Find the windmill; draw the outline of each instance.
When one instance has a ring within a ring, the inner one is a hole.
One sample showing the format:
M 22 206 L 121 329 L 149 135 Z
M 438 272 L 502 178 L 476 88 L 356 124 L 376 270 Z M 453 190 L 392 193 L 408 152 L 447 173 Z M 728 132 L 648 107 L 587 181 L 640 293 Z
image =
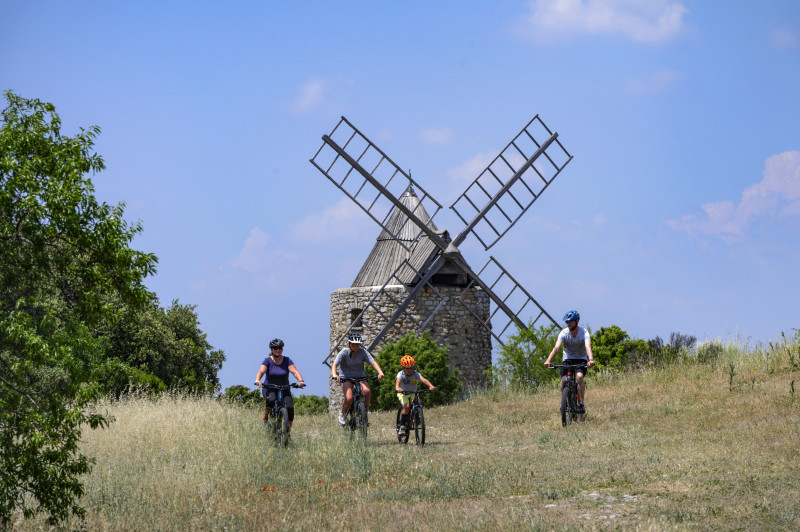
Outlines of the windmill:
M 433 219 L 443 206 L 343 116 L 330 133 L 322 136 L 323 143 L 310 162 L 382 228 L 376 249 L 385 241 L 392 246 L 394 270 L 381 272 L 386 276 L 366 303 L 349 317 L 350 322 L 342 334 L 332 340 L 332 349 L 323 363 L 328 364 L 344 345 L 351 330 L 368 329 L 368 351 L 374 351 L 392 331 L 402 336 L 413 328 L 418 335 L 425 330 L 445 305 L 453 299 L 499 343 L 512 323 L 522 329 L 539 325 L 555 328 L 560 326 L 492 255 L 479 271 L 473 271 L 458 248 L 471 235 L 488 251 L 509 231 L 573 158 L 553 133 L 536 114 L 450 206 L 464 226 L 454 237 L 436 228 Z M 486 304 L 469 296 L 478 290 L 494 304 L 488 313 L 478 308 Z M 505 315 L 505 326 L 496 329 L 491 322 L 500 311 Z M 456 293 L 440 289 L 443 280 L 460 288 Z M 533 316 L 527 324 L 522 318 L 523 313 Z M 392 308 L 386 309 L 387 297 Z

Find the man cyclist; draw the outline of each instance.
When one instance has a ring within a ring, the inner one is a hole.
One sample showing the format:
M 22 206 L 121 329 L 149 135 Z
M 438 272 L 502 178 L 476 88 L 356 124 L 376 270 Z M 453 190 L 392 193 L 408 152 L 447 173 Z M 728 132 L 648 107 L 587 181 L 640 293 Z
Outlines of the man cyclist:
M 571 310 L 564 315 L 563 319 L 566 323 L 567 327 L 560 332 L 554 347 L 544 364 L 545 367 L 550 367 L 552 359 L 563 344 L 562 364 L 568 366 L 583 366 L 592 367 L 594 363 L 590 336 L 584 328 L 579 326 L 580 314 L 575 310 Z M 576 378 L 578 387 L 579 403 L 580 412 L 585 412 L 584 402 L 585 394 L 585 386 L 584 375 L 582 371 L 576 371 Z M 561 374 L 562 378 L 561 389 L 565 383 L 563 378 L 568 368 L 561 367 Z
M 342 378 L 365 378 L 364 366 L 367 362 L 375 369 L 379 380 L 385 376 L 379 365 L 368 351 L 362 347 L 362 339 L 359 333 L 351 333 L 348 338 L 348 346 L 340 351 L 335 358 L 331 368 L 331 377 L 341 384 L 344 394 L 344 398 L 341 411 L 338 417 L 339 425 L 345 426 L 345 415 L 353 401 L 354 384 L 350 382 L 342 382 Z M 369 410 L 371 391 L 366 381 L 361 383 L 361 389 L 365 396 L 367 411 Z

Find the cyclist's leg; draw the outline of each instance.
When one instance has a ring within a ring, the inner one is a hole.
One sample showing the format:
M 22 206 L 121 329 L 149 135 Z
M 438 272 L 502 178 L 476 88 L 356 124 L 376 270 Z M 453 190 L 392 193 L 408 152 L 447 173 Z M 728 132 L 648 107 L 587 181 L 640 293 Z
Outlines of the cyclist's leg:
M 361 383 L 362 393 L 363 393 L 365 397 L 365 401 L 367 410 L 369 410 L 371 395 L 371 391 L 367 383 L 367 381 L 365 381 Z
M 353 401 L 353 383 L 349 382 L 342 382 L 342 385 L 344 397 L 341 410 L 342 413 L 346 413 Z
M 290 430 L 293 424 L 294 416 L 294 410 L 293 399 L 291 395 L 287 393 L 284 397 L 284 405 L 287 410 L 288 416 L 289 426 Z
M 579 371 L 576 374 L 577 385 L 579 398 L 580 403 L 583 404 L 585 400 L 585 386 L 584 373 Z
M 271 391 L 265 394 L 265 404 L 264 421 L 268 420 L 270 414 L 276 401 L 276 391 Z

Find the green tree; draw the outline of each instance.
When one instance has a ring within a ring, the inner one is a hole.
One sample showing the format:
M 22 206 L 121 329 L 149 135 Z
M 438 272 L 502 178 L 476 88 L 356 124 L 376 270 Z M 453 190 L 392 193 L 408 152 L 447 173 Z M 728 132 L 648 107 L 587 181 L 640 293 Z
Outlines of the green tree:
M 622 370 L 631 363 L 639 364 L 641 360 L 646 359 L 650 356 L 651 349 L 647 341 L 639 339 L 631 339 L 626 331 L 615 325 L 601 327 L 591 335 L 592 348 L 595 363 L 598 369 Z
M 319 396 L 310 394 L 293 395 L 295 412 L 297 415 L 318 414 L 324 413 L 328 411 L 329 403 L 328 397 L 324 396 Z
M 104 427 L 109 419 L 86 408 L 103 392 L 97 381 L 109 367 L 101 340 L 92 335 L 92 328 L 104 320 L 114 321 L 118 316 L 114 307 L 107 303 L 110 292 L 134 309 L 150 298 L 143 284 L 144 277 L 155 272 L 156 257 L 129 248 L 134 236 L 142 230 L 140 224 L 130 225 L 123 219 L 123 207 L 97 202 L 88 173 L 104 169 L 103 159 L 92 151 L 99 128 L 92 127 L 72 137 L 62 135 L 60 119 L 51 103 L 24 99 L 7 90 L 0 131 L 0 449 L 0 526 L 8 527 L 15 511 L 21 511 L 26 519 L 44 511 L 53 525 L 85 512 L 78 503 L 84 491 L 78 478 L 90 470 L 91 461 L 79 452 L 78 443 L 84 427 Z
M 96 332 L 108 340 L 107 354 L 136 370 L 130 373 L 134 384 L 144 384 L 143 374 L 150 374 L 156 390 L 161 389 L 158 382 L 169 388 L 176 388 L 201 393 L 217 392 L 220 388 L 217 374 L 225 360 L 224 351 L 213 349 L 199 326 L 199 319 L 194 305 L 182 305 L 176 299 L 169 308 L 161 308 L 155 295 L 150 293 L 150 299 L 144 307 L 128 307 L 119 302 L 115 305 L 123 311 L 124 319 L 103 323 Z M 109 393 L 118 394 L 128 384 L 113 381 L 107 389 Z
M 554 372 L 542 366 L 556 342 L 560 330 L 553 326 L 541 326 L 535 329 L 531 323 L 527 329 L 518 329 L 516 333 L 510 336 L 505 344 L 500 347 L 498 361 L 491 371 L 492 383 L 496 385 L 509 385 L 536 386 L 544 382 L 555 380 L 559 376 Z
M 260 389 L 251 389 L 242 385 L 234 385 L 225 389 L 224 395 L 227 400 L 231 402 L 248 406 L 264 406 L 264 400 L 262 397 Z
M 396 343 L 387 342 L 375 357 L 385 374 L 385 378 L 371 386 L 373 390 L 371 408 L 386 410 L 396 409 L 399 404 L 395 389 L 396 376 L 401 369 L 400 360 L 404 355 L 410 355 L 415 359 L 417 371 L 435 386 L 435 391 L 425 396 L 425 405 L 431 406 L 449 404 L 464 387 L 455 370 L 449 369 L 447 348 L 438 346 L 426 329 L 418 338 L 411 332 Z M 372 368 L 368 367 L 366 372 L 375 374 Z

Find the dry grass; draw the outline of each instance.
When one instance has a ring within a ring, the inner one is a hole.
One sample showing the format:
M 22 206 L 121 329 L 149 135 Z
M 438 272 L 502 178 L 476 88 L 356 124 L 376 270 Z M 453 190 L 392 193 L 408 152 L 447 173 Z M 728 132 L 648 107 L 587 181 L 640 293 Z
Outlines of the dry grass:
M 426 410 L 430 443 L 423 449 L 395 444 L 392 413 L 372 413 L 371 432 L 366 446 L 350 440 L 329 416 L 298 417 L 289 450 L 273 447 L 262 431 L 259 412 L 230 406 L 205 398 L 166 397 L 155 402 L 137 398 L 106 406 L 117 419 L 109 430 L 87 431 L 84 450 L 98 461 L 87 480 L 87 522 L 70 524 L 92 530 L 300 530 L 349 528 L 359 530 L 521 530 L 578 528 L 667 529 L 800 529 L 800 409 L 789 385 L 796 376 L 786 349 L 744 354 L 731 348 L 713 365 L 680 365 L 617 376 L 591 375 L 588 385 L 588 422 L 562 429 L 557 411 L 558 394 L 555 388 L 534 393 L 491 392 L 448 407 Z M 18 529 L 37 529 L 41 522 L 19 523 Z

